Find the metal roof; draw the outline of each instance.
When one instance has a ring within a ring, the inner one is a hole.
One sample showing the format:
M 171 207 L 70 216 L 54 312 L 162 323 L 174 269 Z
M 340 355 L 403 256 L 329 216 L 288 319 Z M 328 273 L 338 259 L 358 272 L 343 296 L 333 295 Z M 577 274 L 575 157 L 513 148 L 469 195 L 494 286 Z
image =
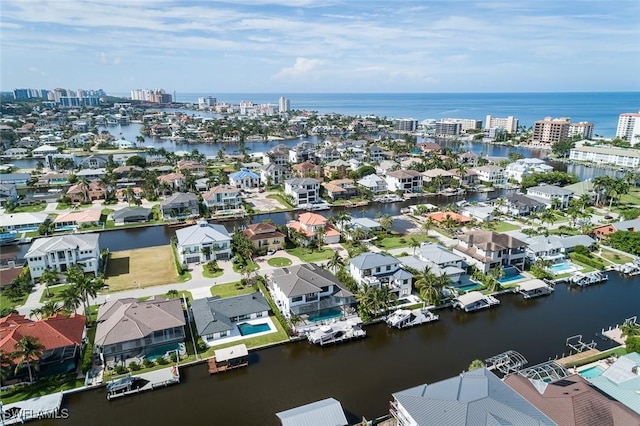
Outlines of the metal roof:
M 280 420 L 282 426 L 345 426 L 349 424 L 346 418 L 340 402 L 331 397 L 323 400 L 304 405 L 291 409 L 277 413 L 275 414 Z
M 360 270 L 367 269 L 389 265 L 399 264 L 399 260 L 392 256 L 387 254 L 379 253 L 370 252 L 366 253 L 363 253 L 351 259 L 350 263 Z

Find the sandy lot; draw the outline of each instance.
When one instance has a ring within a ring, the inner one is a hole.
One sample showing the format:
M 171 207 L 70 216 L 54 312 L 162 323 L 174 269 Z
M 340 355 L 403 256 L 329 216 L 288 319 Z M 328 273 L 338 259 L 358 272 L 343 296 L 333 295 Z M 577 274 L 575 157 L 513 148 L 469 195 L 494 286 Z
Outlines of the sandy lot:
M 178 282 L 178 277 L 170 245 L 153 247 L 133 250 L 119 251 L 111 253 L 106 274 L 106 283 L 109 287 L 109 291 L 116 291 L 153 286 Z

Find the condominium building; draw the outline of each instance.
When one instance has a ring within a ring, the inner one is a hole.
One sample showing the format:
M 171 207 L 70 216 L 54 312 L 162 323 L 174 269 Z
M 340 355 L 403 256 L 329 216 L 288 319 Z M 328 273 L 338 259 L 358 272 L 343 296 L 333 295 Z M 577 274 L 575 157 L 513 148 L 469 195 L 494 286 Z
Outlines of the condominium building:
M 571 123 L 569 127 L 569 137 L 571 138 L 575 136 L 580 136 L 581 139 L 592 139 L 593 137 L 594 124 L 587 122 L 581 122 L 577 123 Z
M 416 130 L 418 125 L 418 121 L 416 119 L 410 118 L 404 118 L 402 119 L 396 119 L 395 121 L 395 125 L 397 129 L 397 130 L 402 131 L 412 132 Z
M 206 96 L 208 97 L 199 97 L 198 99 L 198 103 L 199 109 L 202 109 L 214 107 L 216 104 L 217 100 L 216 98 L 211 96 Z
M 518 128 L 519 121 L 516 117 L 510 116 L 503 118 L 494 117 L 490 115 L 486 115 L 484 129 L 496 129 L 494 128 L 502 129 L 509 133 L 516 133 Z
M 461 132 L 461 123 L 454 122 L 441 120 L 441 121 L 435 123 L 435 136 L 458 136 Z
M 550 144 L 564 140 L 569 138 L 570 118 L 556 118 L 546 117 L 545 119 L 536 121 L 534 125 L 533 140 L 534 143 L 545 143 Z
M 444 118 L 440 120 L 441 122 L 458 123 L 460 124 L 460 132 L 466 132 L 469 130 L 482 129 L 482 121 L 480 120 L 471 119 L 453 118 Z
M 172 102 L 172 96 L 166 93 L 164 89 L 135 89 L 131 91 L 131 99 L 136 100 L 154 103 L 159 103 L 163 104 Z
M 280 97 L 279 100 L 278 107 L 279 113 L 285 113 L 289 112 L 290 108 L 290 101 L 288 98 L 284 97 Z
M 616 137 L 621 138 L 628 141 L 633 145 L 640 143 L 640 112 L 636 113 L 626 113 L 620 114 L 617 128 L 616 133 Z
M 571 149 L 569 157 L 569 160 L 586 161 L 605 164 L 612 164 L 625 167 L 634 168 L 640 167 L 640 154 L 637 150 L 629 149 L 630 150 L 611 147 L 590 147 L 584 146 Z

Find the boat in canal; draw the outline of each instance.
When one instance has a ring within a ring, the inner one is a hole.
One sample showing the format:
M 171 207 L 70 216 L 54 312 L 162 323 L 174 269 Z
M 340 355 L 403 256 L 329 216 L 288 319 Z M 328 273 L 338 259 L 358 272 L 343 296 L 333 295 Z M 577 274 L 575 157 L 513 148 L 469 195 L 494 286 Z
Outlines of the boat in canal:
M 366 331 L 361 327 L 361 323 L 354 319 L 350 319 L 345 321 L 338 321 L 323 325 L 312 331 L 308 332 L 307 338 L 310 343 L 322 346 L 344 342 L 356 339 L 364 338 L 366 335 Z
M 485 295 L 478 291 L 472 291 L 459 296 L 454 300 L 453 306 L 467 312 L 471 312 L 488 308 L 499 305 L 500 301 L 492 295 Z
M 137 377 L 128 375 L 128 376 L 117 379 L 111 381 L 107 384 L 106 389 L 108 394 L 113 394 L 121 392 L 130 391 Z
M 424 308 L 418 308 L 413 310 L 405 309 L 398 309 L 385 318 L 385 323 L 390 327 L 401 329 L 439 320 L 439 316 Z
M 518 293 L 522 294 L 525 299 L 529 299 L 542 296 L 551 294 L 554 290 L 553 286 L 544 281 L 540 279 L 535 279 L 527 281 L 520 283 L 516 289 Z
M 578 285 L 583 287 L 603 282 L 608 280 L 608 276 L 600 271 L 594 271 L 589 273 L 583 274 L 585 273 L 577 273 L 569 279 L 570 283 Z

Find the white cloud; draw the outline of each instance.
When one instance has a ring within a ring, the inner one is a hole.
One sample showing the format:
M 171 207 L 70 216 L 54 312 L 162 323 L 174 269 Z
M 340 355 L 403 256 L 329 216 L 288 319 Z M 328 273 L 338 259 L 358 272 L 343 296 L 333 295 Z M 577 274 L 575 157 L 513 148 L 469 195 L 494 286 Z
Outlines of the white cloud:
M 294 78 L 310 74 L 316 67 L 322 63 L 322 61 L 318 59 L 311 59 L 302 57 L 298 57 L 292 67 L 288 67 L 282 68 L 279 72 L 275 74 L 274 78 Z

